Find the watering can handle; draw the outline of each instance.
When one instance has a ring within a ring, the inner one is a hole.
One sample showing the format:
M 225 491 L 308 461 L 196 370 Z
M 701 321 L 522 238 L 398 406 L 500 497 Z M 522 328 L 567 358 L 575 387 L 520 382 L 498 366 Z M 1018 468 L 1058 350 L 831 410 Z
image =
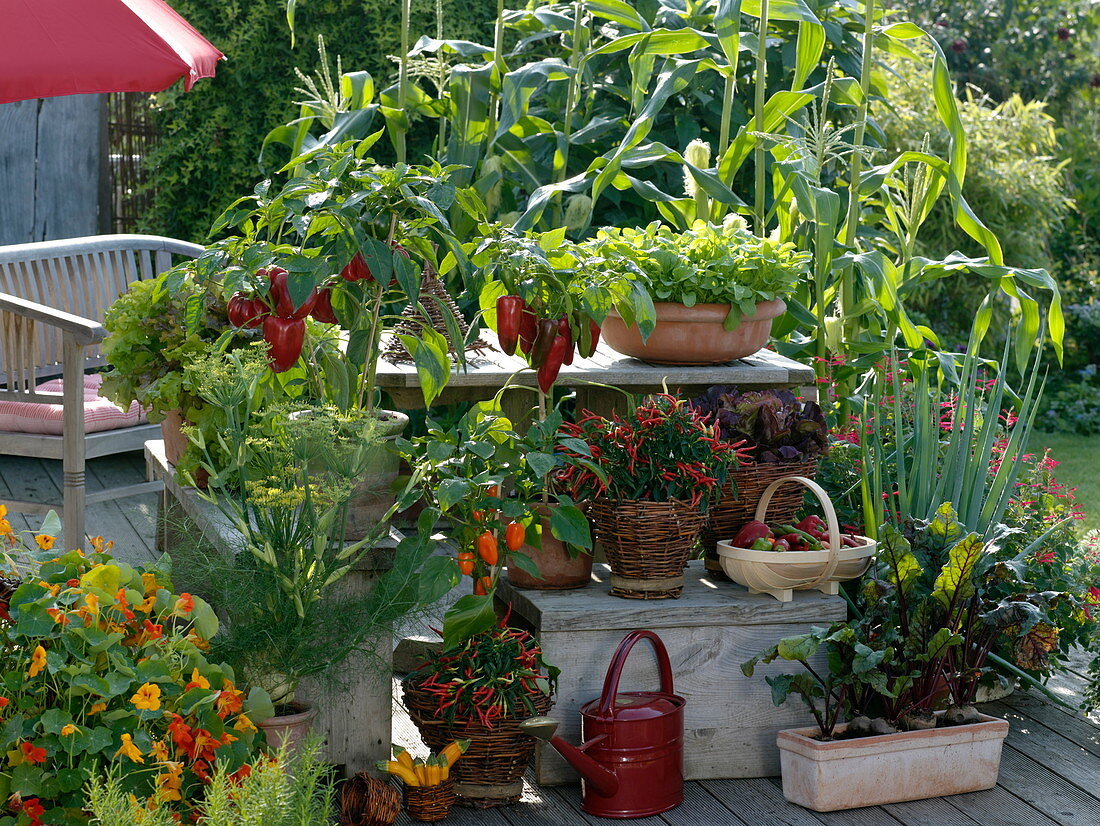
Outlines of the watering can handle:
M 612 659 L 605 681 L 600 700 L 599 711 L 602 716 L 610 716 L 614 705 L 622 670 L 627 658 L 633 647 L 639 640 L 646 639 L 651 643 L 657 658 L 660 675 L 660 690 L 665 694 L 674 694 L 672 671 L 666 648 L 658 635 L 651 630 L 635 630 L 626 636 L 619 645 Z

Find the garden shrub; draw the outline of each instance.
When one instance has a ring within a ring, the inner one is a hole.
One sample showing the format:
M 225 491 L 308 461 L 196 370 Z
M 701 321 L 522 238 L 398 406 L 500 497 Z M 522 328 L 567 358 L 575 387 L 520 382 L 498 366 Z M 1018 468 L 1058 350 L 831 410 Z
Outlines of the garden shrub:
M 77 549 L 56 557 L 50 550 L 53 539 L 43 533 L 35 538 L 42 551 L 10 598 L 10 620 L 0 622 L 0 716 L 0 753 L 6 755 L 0 775 L 1 826 L 86 824 L 84 785 L 113 767 L 119 788 L 143 801 L 152 798 L 186 816 L 201 798 L 204 784 L 220 764 L 229 772 L 246 775 L 263 739 L 254 723 L 271 714 L 270 702 L 261 691 L 246 695 L 234 685 L 232 671 L 208 660 L 203 653 L 219 627 L 210 605 L 188 594 L 174 594 L 165 574 L 154 569 L 141 571 L 111 558 L 101 540 L 92 541 L 96 551 L 88 555 Z M 10 542 L 17 542 L 7 523 L 0 519 L 0 530 Z
M 1047 390 L 1044 401 L 1043 425 L 1046 430 L 1058 432 L 1074 433 L 1085 436 L 1100 432 L 1100 378 L 1097 374 L 1097 365 L 1092 364 L 1077 372 L 1078 380 L 1069 379 L 1070 374 Z M 1095 309 L 1100 310 L 1097 305 L 1093 305 Z
M 1091 0 L 1041 0 L 1029 3 L 1001 0 L 899 0 L 894 4 L 934 36 L 943 49 L 954 77 L 961 87 L 974 84 L 1001 102 L 1018 93 L 1026 100 L 1046 100 L 1057 110 L 1079 90 L 1092 84 L 1100 85 L 1100 58 L 1094 44 L 1100 32 L 1100 7 Z
M 370 71 L 379 89 L 387 86 L 393 69 L 388 56 L 400 50 L 400 4 L 391 0 L 308 0 L 298 3 L 295 16 L 296 42 L 292 48 L 283 2 L 176 0 L 172 6 L 230 58 L 218 66 L 217 78 L 199 83 L 186 94 L 180 85 L 156 96 L 154 120 L 161 135 L 147 160 L 151 170 L 154 194 L 150 211 L 143 219 L 140 229 L 201 243 L 215 218 L 232 198 L 251 190 L 258 177 L 257 161 L 265 134 L 297 115 L 295 66 L 309 75 L 318 67 L 316 36 L 323 35 L 331 57 L 341 56 L 345 67 Z M 441 0 L 446 37 L 490 40 L 496 9 L 496 0 Z M 436 34 L 436 0 L 414 0 L 411 26 L 414 41 L 421 33 Z M 418 154 L 414 144 L 410 157 Z

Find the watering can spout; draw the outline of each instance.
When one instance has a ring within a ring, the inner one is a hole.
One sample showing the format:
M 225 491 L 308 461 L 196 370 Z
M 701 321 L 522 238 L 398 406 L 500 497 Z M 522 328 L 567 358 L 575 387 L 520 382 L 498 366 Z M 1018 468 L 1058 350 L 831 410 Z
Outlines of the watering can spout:
M 520 723 L 519 727 L 524 733 L 550 744 L 575 768 L 592 788 L 604 797 L 610 797 L 616 794 L 619 788 L 619 779 L 614 773 L 597 762 L 585 753 L 586 749 L 594 743 L 606 738 L 602 734 L 577 748 L 554 734 L 559 723 L 547 717 L 532 717 Z

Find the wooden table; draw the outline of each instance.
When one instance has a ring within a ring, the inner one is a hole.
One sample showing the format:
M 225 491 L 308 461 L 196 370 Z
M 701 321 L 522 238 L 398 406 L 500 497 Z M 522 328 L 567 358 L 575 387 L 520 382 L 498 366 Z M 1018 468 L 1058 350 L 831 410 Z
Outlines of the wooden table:
M 365 656 L 370 662 L 361 662 L 359 657 L 351 658 L 339 667 L 347 670 L 338 696 L 330 696 L 323 680 L 304 680 L 297 692 L 298 699 L 312 703 L 319 711 L 313 728 L 325 737 L 327 758 L 334 764 L 343 766 L 348 775 L 371 768 L 376 761 L 390 758 L 392 705 L 391 675 L 394 638 L 391 630 L 382 630 Z M 163 441 L 157 440 L 145 443 L 148 479 L 163 481 L 164 487 L 158 507 L 156 544 L 159 550 L 169 554 L 205 538 L 216 553 L 231 555 L 242 548 L 243 538 L 216 506 L 198 496 L 194 489 L 181 485 L 176 478 L 175 468 L 165 457 Z M 368 552 L 337 586 L 349 594 L 359 595 L 369 591 L 379 574 L 390 567 L 393 551 L 402 538 L 400 532 L 391 528 L 390 536 Z M 185 584 L 188 571 L 179 570 L 176 577 Z
M 596 564 L 591 585 L 574 591 L 515 590 L 503 578 L 496 597 L 529 625 L 539 639 L 547 661 L 561 669 L 552 717 L 561 722 L 559 733 L 572 744 L 580 744 L 580 706 L 599 696 L 612 654 L 625 635 L 636 628 L 653 629 L 662 639 L 670 656 L 676 693 L 685 697 L 685 778 L 691 780 L 757 777 L 779 775 L 779 753 L 774 739 L 778 730 L 813 724 L 813 718 L 797 699 L 775 708 L 765 677 L 798 669 L 785 661 L 759 666 L 753 679 L 744 677 L 740 664 L 782 638 L 808 632 L 812 626 L 827 626 L 846 617 L 847 609 L 842 597 L 800 590 L 791 602 L 782 603 L 767 595 L 750 594 L 745 588 L 705 572 L 701 559 L 689 562 L 682 598 L 653 601 L 623 599 L 609 595 L 607 565 Z M 620 690 L 656 690 L 658 681 L 648 644 L 642 643 L 630 654 Z M 551 748 L 540 744 L 534 774 L 541 785 L 574 782 L 578 774 Z
M 601 343 L 592 359 L 575 359 L 573 366 L 562 366 L 557 382 L 558 387 L 576 390 L 578 408 L 604 414 L 625 409 L 625 394 L 645 394 L 668 391 L 692 397 L 715 385 L 728 384 L 744 388 L 805 387 L 807 395 L 816 397 L 815 375 L 812 368 L 768 350 L 762 350 L 750 357 L 717 365 L 697 366 L 654 365 L 619 354 Z M 481 355 L 469 354 L 466 369 L 456 368 L 436 404 L 489 400 L 506 385 L 535 388 L 536 375 L 519 356 L 507 356 L 497 348 L 492 331 L 484 331 L 482 336 L 492 346 Z M 376 383 L 389 394 L 398 409 L 424 408 L 419 377 L 413 364 L 380 361 Z M 524 420 L 533 406 L 534 395 L 528 390 L 508 390 L 501 401 L 506 413 L 517 421 Z

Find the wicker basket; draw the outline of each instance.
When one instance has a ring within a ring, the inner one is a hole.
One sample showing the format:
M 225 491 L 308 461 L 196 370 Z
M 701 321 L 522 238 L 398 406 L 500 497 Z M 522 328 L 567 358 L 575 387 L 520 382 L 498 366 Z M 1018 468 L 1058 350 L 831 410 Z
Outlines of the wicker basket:
M 739 465 L 731 469 L 730 478 L 722 487 L 718 498 L 712 506 L 701 536 L 707 571 L 723 574 L 723 569 L 716 550 L 718 541 L 731 539 L 744 525 L 753 520 L 757 505 L 765 489 L 775 480 L 790 476 L 798 476 L 813 479 L 817 468 L 817 459 L 809 459 L 801 462 L 787 463 L 756 463 Z M 796 486 L 787 486 L 772 498 L 769 514 L 772 521 L 782 523 L 790 522 L 802 507 L 804 490 Z
M 341 826 L 392 826 L 401 808 L 401 795 L 393 784 L 369 776 L 364 771 L 357 774 L 344 783 L 341 789 L 339 806 L 340 822 Z
M 451 777 L 456 780 L 455 791 L 460 805 L 485 808 L 518 802 L 522 792 L 522 777 L 534 753 L 536 741 L 519 730 L 519 723 L 530 716 L 545 714 L 551 707 L 551 698 L 540 693 L 530 695 L 534 711 L 523 710 L 516 716 L 493 721 L 492 728 L 488 728 L 476 718 L 458 718 L 451 722 L 440 718 L 436 713 L 437 699 L 406 682 L 403 685 L 404 702 L 426 745 L 434 752 L 440 752 L 454 740 L 467 739 L 471 741 L 470 747 L 451 769 Z
M 404 805 L 409 816 L 414 820 L 422 822 L 433 822 L 445 819 L 450 813 L 452 806 L 456 803 L 455 780 L 452 776 L 435 786 L 404 787 Z
M 611 595 L 634 599 L 678 598 L 682 593 L 684 582 L 683 572 L 688 559 L 696 550 L 699 535 L 707 517 L 698 508 L 685 501 L 655 502 L 628 500 L 594 500 L 588 512 L 595 537 L 600 543 L 611 567 Z
M 783 487 L 806 488 L 817 498 L 823 509 L 828 532 L 828 549 L 813 551 L 760 551 L 735 546 L 729 541 L 719 541 L 718 553 L 725 572 L 730 579 L 748 588 L 751 593 L 766 593 L 783 602 L 791 601 L 795 590 L 816 589 L 835 596 L 839 593 L 839 582 L 860 577 L 867 571 L 878 545 L 868 537 L 856 537 L 861 543 L 856 547 L 842 547 L 838 518 L 827 493 L 816 482 L 804 477 L 790 476 L 778 479 L 766 488 L 754 514 L 755 520 L 766 521 L 770 511 L 769 504 L 775 492 Z

